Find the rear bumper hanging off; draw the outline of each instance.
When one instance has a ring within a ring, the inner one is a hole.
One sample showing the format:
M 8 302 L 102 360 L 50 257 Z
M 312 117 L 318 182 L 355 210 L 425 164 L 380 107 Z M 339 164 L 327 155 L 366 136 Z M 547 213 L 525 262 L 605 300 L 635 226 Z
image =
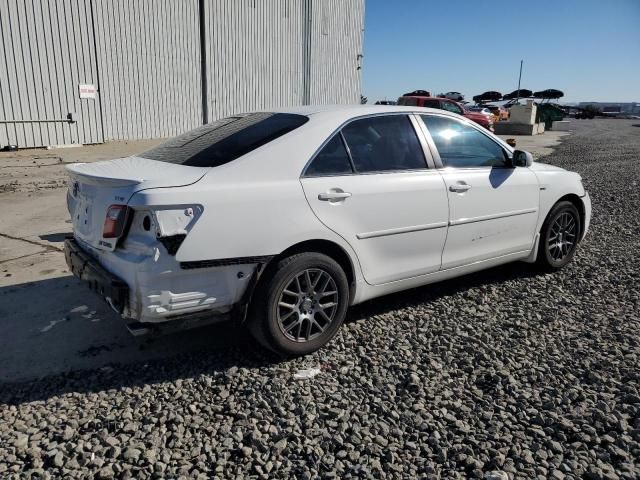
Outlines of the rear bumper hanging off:
M 64 245 L 64 249 L 66 262 L 73 275 L 87 283 L 90 289 L 102 296 L 113 309 L 122 314 L 127 304 L 129 296 L 129 289 L 127 285 L 123 280 L 109 272 L 96 261 L 81 249 L 75 239 L 71 238 L 66 238 Z

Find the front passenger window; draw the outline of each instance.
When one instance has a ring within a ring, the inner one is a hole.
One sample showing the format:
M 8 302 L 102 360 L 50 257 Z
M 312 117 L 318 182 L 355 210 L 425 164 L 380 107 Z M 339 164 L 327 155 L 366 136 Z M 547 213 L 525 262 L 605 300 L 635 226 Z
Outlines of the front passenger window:
M 474 128 L 454 119 L 437 116 L 422 115 L 421 117 L 429 130 L 443 163 L 445 167 L 465 168 L 484 167 L 503 167 L 507 165 L 507 158 L 505 152 L 499 144 Z

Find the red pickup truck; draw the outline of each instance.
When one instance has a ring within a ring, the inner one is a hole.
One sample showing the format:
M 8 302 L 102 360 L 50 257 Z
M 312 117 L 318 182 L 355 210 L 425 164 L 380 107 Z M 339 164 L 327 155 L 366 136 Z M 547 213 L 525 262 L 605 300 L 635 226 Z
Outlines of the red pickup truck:
M 425 96 L 421 95 L 407 94 L 398 98 L 397 105 L 414 106 L 434 108 L 445 110 L 459 114 L 475 122 L 493 132 L 494 131 L 493 120 L 488 116 L 481 113 L 468 111 L 463 108 L 460 104 L 452 100 L 445 98 Z

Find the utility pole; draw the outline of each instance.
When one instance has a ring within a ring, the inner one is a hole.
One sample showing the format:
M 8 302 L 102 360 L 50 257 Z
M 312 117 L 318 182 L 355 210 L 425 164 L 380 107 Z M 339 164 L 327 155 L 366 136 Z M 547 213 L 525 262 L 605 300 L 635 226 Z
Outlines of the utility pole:
M 521 82 L 522 70 L 523 64 L 523 60 L 521 60 L 520 64 L 520 68 L 518 84 L 517 91 L 517 96 L 516 103 L 520 102 L 519 101 L 519 98 Z

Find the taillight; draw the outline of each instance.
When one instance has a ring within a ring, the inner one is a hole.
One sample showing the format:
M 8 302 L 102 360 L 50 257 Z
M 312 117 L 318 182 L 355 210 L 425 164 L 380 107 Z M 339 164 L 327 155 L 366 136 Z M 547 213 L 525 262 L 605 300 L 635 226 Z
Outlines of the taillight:
M 126 224 L 128 207 L 125 205 L 111 205 L 107 210 L 106 216 L 103 229 L 103 238 L 118 238 L 123 234 Z

